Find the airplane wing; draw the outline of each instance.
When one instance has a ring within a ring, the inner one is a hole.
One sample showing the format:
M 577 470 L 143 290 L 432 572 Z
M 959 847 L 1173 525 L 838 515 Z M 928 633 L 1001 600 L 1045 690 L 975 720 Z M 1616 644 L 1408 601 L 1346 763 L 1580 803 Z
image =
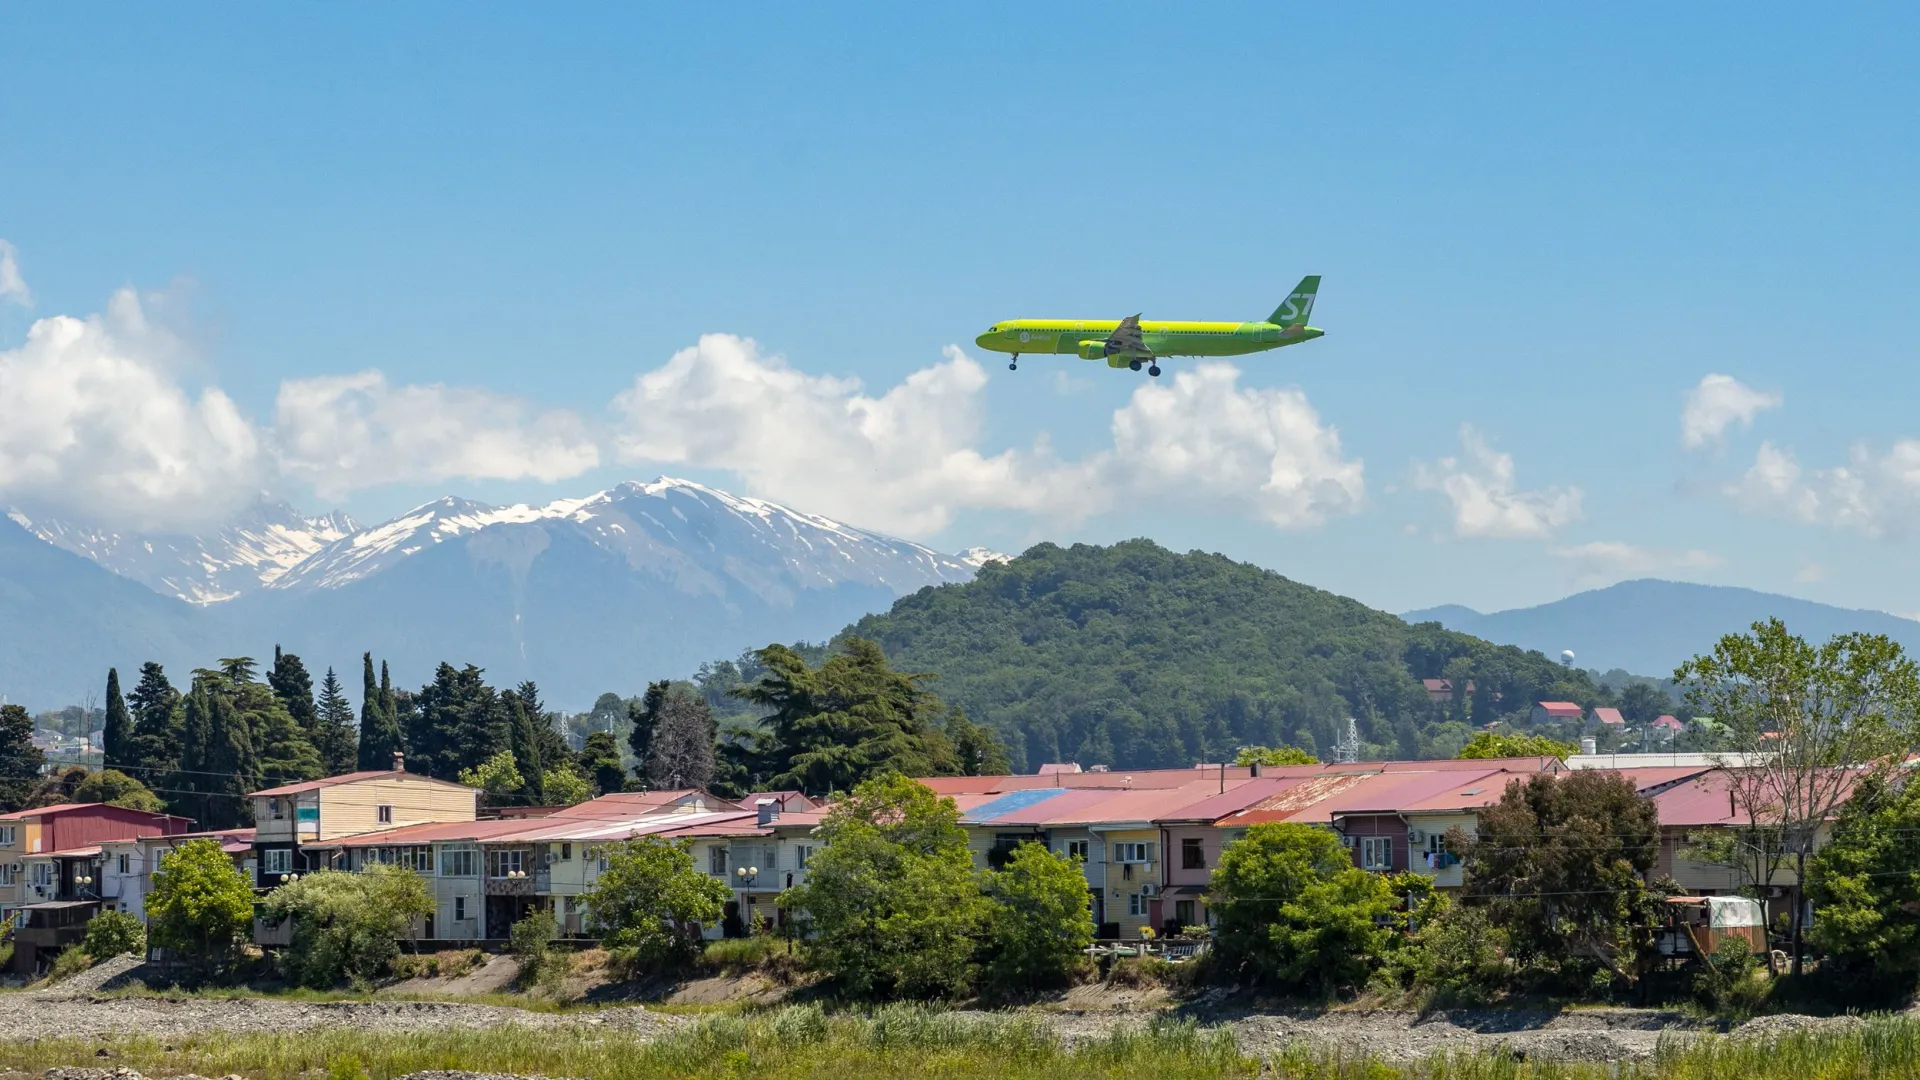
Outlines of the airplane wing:
M 1144 342 L 1139 322 L 1140 314 L 1124 318 L 1108 337 L 1106 350 L 1109 355 L 1120 353 L 1145 355 L 1150 353 Z

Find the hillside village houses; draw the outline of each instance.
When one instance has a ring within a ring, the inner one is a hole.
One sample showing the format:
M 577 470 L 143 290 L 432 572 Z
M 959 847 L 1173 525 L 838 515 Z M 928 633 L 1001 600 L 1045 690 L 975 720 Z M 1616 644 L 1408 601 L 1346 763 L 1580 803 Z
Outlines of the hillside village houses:
M 612 794 L 564 808 L 485 816 L 476 789 L 406 773 L 400 760 L 389 770 L 354 773 L 252 793 L 255 828 L 193 834 L 185 819 L 98 806 L 49 807 L 0 817 L 0 906 L 22 926 L 29 911 L 71 930 L 104 905 L 143 917 L 154 871 L 166 852 L 193 838 L 216 838 L 261 895 L 303 873 L 398 864 L 428 878 L 435 910 L 413 928 L 420 942 L 473 943 L 503 940 L 512 924 L 536 908 L 551 911 L 565 937 L 586 937 L 594 931 L 582 900 L 606 868 L 608 847 L 633 837 L 654 836 L 687 843 L 695 866 L 726 884 L 732 895 L 724 925 L 701 928 L 708 937 L 787 921 L 777 896 L 804 881 L 828 807 L 795 792 L 758 793 L 735 803 L 694 789 Z M 1363 870 L 1426 873 L 1444 890 L 1462 886 L 1461 863 L 1445 842 L 1450 829 L 1473 830 L 1479 812 L 1498 801 L 1509 784 L 1535 774 L 1582 768 L 1607 768 L 1628 777 L 1660 810 L 1664 840 L 1657 872 L 1674 876 L 1687 893 L 1706 896 L 1734 893 L 1743 885 L 1738 872 L 1688 858 L 1694 836 L 1741 823 L 1718 758 L 1697 753 L 1479 759 L 1111 771 L 1052 765 L 1033 775 L 929 778 L 924 783 L 955 802 L 979 868 L 998 866 L 1019 843 L 1035 841 L 1082 864 L 1100 937 L 1130 937 L 1209 923 L 1207 888 L 1225 847 L 1262 822 L 1299 822 L 1336 831 Z M 257 940 L 268 947 L 289 941 L 291 927 L 256 923 Z

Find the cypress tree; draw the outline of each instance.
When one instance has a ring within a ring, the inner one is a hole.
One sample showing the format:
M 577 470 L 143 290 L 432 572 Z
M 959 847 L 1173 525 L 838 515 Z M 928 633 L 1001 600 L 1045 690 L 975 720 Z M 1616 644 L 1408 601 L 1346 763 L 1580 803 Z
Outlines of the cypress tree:
M 543 780 L 545 769 L 549 767 L 543 756 L 543 748 L 525 700 L 515 691 L 506 691 L 502 696 L 510 715 L 509 745 L 515 759 L 516 766 L 523 779 L 522 793 L 534 805 L 542 805 L 544 799 Z
M 231 828 L 251 819 L 250 804 L 242 797 L 259 786 L 259 762 L 248 717 L 237 708 L 232 688 L 217 677 L 208 680 L 207 698 L 209 709 L 205 775 L 200 789 L 205 807 L 204 826 L 210 828 Z
M 329 775 L 337 775 L 355 770 L 357 763 L 357 743 L 353 710 L 344 695 L 342 687 L 333 669 L 329 667 L 324 678 L 317 707 L 318 721 L 316 748 Z
M 132 726 L 127 707 L 122 695 L 117 668 L 110 668 L 107 680 L 105 711 L 103 731 L 103 763 L 105 768 L 124 770 L 139 763 L 132 760 Z
M 540 760 L 549 768 L 556 767 L 573 755 L 566 736 L 561 729 L 558 715 L 546 709 L 536 684 L 529 680 L 519 684 L 515 691 L 525 707 L 540 745 Z
M 148 784 L 158 783 L 170 772 L 179 766 L 184 730 L 183 704 L 179 692 L 172 687 L 160 664 L 149 661 L 142 665 L 139 681 L 128 700 L 133 720 L 130 772 Z
M 629 702 L 627 708 L 630 725 L 628 742 L 635 761 L 634 770 L 637 777 L 644 783 L 649 780 L 648 763 L 651 756 L 654 731 L 671 687 L 671 682 L 664 680 L 650 683 L 639 702 Z
M 194 679 L 183 701 L 181 738 L 178 749 L 176 770 L 169 778 L 167 800 L 171 812 L 193 818 L 204 828 L 216 828 L 209 814 L 206 792 L 210 780 L 213 702 L 208 683 L 213 673 L 197 670 Z
M 402 741 L 393 712 L 393 696 L 383 661 L 380 678 L 376 681 L 370 652 L 363 655 L 363 693 L 357 763 L 360 770 L 382 770 L 391 767 L 393 753 L 402 749 Z

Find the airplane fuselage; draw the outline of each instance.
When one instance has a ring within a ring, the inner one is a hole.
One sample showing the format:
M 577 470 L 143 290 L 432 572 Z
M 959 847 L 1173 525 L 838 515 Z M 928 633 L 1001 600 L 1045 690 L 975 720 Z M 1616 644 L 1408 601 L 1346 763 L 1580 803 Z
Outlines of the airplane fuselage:
M 1212 357 L 1245 355 L 1295 344 L 1324 335 L 1322 330 L 1305 326 L 1285 327 L 1269 322 L 1210 322 L 1141 320 L 1139 325 L 1146 352 L 1135 354 L 1123 351 L 1108 356 L 1104 351 L 1106 340 L 1119 325 L 1119 320 L 1017 319 L 998 322 L 975 340 L 983 349 L 1012 354 L 1069 354 L 1091 359 L 1105 359 L 1113 367 L 1127 366 L 1133 361 L 1151 357 L 1184 356 Z

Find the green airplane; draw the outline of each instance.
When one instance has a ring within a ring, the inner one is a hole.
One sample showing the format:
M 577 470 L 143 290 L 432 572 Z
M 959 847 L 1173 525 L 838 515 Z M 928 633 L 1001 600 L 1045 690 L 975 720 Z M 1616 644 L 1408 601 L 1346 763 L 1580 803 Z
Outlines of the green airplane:
M 1142 322 L 1139 314 L 1120 320 L 1013 319 L 997 323 L 975 339 L 983 349 L 1013 354 L 1008 369 L 1015 370 L 1022 353 L 1075 354 L 1087 360 L 1105 360 L 1109 367 L 1139 371 L 1144 364 L 1152 377 L 1160 375 L 1159 358 L 1173 356 L 1238 356 L 1292 345 L 1322 336 L 1324 331 L 1306 325 L 1321 281 L 1319 275 L 1307 276 L 1266 320 L 1257 322 Z

